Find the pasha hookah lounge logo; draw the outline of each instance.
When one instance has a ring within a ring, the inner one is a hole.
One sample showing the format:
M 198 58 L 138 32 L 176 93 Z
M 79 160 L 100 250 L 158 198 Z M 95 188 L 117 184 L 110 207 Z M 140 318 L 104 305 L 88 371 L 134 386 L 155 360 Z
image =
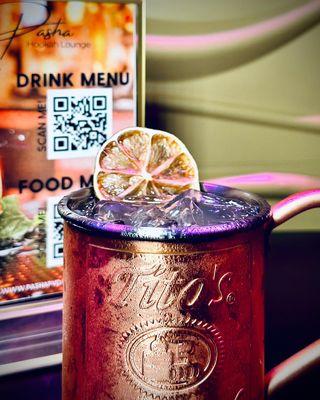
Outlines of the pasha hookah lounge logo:
M 68 42 L 74 36 L 74 32 L 67 26 L 64 20 L 60 17 L 55 20 L 52 19 L 50 9 L 47 5 L 36 1 L 30 2 L 7 2 L 0 4 L 0 13 L 6 13 L 8 7 L 12 7 L 16 6 L 21 8 L 20 14 L 14 12 L 12 21 L 9 29 L 0 29 L 0 43 L 4 42 L 0 49 L 0 60 L 2 60 L 9 51 L 17 38 L 31 34 L 30 39 L 26 43 L 26 47 L 43 48 L 49 48 L 60 47 L 62 48 L 75 47 L 83 49 L 91 46 L 90 42 Z
M 90 87 L 104 87 L 125 86 L 131 84 L 130 72 L 126 69 L 129 64 L 129 50 L 120 40 L 112 44 L 120 43 L 121 66 L 111 57 L 110 48 L 106 54 L 108 41 L 106 35 L 97 34 L 104 29 L 114 29 L 106 23 L 110 15 L 106 14 L 106 18 L 102 19 L 99 25 L 93 18 L 86 20 L 88 3 L 84 2 L 66 2 L 63 8 L 63 2 L 45 2 L 49 5 L 34 0 L 29 2 L 10 2 L 0 3 L 0 15 L 6 15 L 9 17 L 0 19 L 0 61 L 7 57 L 19 60 L 16 76 L 16 88 L 21 89 L 55 88 Z M 97 71 L 91 72 L 79 70 L 86 67 L 79 60 L 87 59 L 87 65 L 94 65 Z M 112 67 L 112 72 L 104 71 L 106 61 L 115 63 Z M 2 67 L 0 62 L 0 72 Z
M 174 392 L 177 396 L 189 395 L 195 393 L 200 384 L 206 380 L 216 368 L 217 364 L 221 362 L 223 355 L 223 341 L 217 329 L 213 326 L 195 319 L 187 318 L 174 319 L 170 315 L 166 315 L 163 319 L 153 320 L 139 326 L 135 326 L 129 331 L 124 333 L 118 352 L 124 366 L 124 370 L 128 380 L 136 387 L 147 396 L 163 399 Z

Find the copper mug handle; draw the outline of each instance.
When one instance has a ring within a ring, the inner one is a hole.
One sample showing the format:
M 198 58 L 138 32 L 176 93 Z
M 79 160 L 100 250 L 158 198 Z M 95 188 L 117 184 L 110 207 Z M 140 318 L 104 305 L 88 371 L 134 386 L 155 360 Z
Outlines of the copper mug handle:
M 320 364 L 320 339 L 310 345 L 283 362 L 271 370 L 266 376 L 266 388 L 267 396 L 270 397 L 287 384 L 289 383 L 304 372 L 315 366 Z M 281 201 L 272 207 L 272 216 L 271 229 L 275 228 L 301 212 L 314 208 L 320 207 L 320 189 L 315 189 L 294 194 Z

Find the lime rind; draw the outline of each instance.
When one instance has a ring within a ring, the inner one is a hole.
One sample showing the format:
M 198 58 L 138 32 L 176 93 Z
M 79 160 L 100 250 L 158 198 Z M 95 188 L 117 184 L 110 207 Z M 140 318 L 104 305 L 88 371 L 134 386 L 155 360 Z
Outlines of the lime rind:
M 94 177 L 94 189 L 96 196 L 100 199 L 125 200 L 129 196 L 142 197 L 146 196 L 171 197 L 188 189 L 199 189 L 198 169 L 194 159 L 184 144 L 176 137 L 168 132 L 146 128 L 134 127 L 119 131 L 103 144 L 96 158 Z

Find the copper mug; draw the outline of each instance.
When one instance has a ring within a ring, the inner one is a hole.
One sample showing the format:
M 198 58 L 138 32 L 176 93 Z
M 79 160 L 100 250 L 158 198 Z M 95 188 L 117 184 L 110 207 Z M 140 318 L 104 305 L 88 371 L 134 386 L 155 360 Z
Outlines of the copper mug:
M 207 183 L 203 185 L 207 191 L 256 202 L 260 210 L 256 217 L 212 227 L 187 228 L 170 235 L 162 228 L 148 228 L 137 230 L 127 226 L 102 223 L 74 213 L 70 207 L 73 202 L 90 195 L 90 189 L 83 189 L 63 198 L 59 205 L 59 211 L 65 220 L 64 252 L 65 258 L 64 280 L 63 361 L 63 400 L 153 400 L 261 400 L 265 398 L 264 345 L 264 271 L 268 238 L 272 229 L 304 210 L 320 206 L 320 190 L 302 192 L 288 198 L 271 208 L 265 200 L 255 195 L 238 190 Z M 269 390 L 274 389 L 289 377 L 285 367 L 268 377 Z

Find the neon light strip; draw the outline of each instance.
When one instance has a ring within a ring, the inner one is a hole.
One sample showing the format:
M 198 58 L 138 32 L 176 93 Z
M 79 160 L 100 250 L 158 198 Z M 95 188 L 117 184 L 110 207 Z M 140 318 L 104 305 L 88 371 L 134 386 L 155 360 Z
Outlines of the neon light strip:
M 147 35 L 147 46 L 154 50 L 163 50 L 167 51 L 174 50 L 178 48 L 185 49 L 193 49 L 231 44 L 254 38 L 258 36 L 265 35 L 278 29 L 283 28 L 298 21 L 320 9 L 320 0 L 314 0 L 307 4 L 287 13 L 259 23 L 243 28 L 209 34 L 177 36 L 169 35 Z

